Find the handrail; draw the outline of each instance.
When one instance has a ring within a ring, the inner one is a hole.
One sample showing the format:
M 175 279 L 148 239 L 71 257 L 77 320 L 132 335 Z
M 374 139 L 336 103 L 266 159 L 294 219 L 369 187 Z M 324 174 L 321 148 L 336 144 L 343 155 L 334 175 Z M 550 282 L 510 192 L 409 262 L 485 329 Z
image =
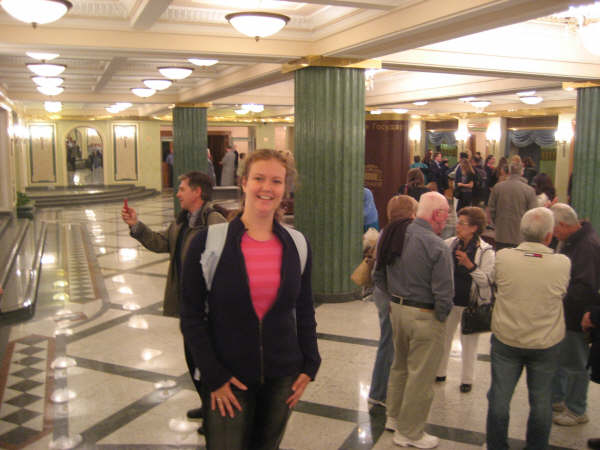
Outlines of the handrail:
M 0 238 L 13 220 L 12 215 L 9 215 L 9 220 L 8 220 L 0 226 Z
M 47 223 L 43 221 L 36 253 L 31 268 L 31 274 L 30 281 L 25 294 L 24 308 L 29 308 L 32 312 L 37 299 L 37 293 L 40 277 L 42 256 L 45 246 L 47 235 Z
M 23 227 L 22 227 L 16 240 L 16 243 L 13 247 L 9 256 L 8 261 L 4 269 L 0 278 L 0 285 L 6 285 L 7 280 L 10 273 L 15 262 L 17 256 L 22 246 L 26 233 L 31 225 L 31 222 L 27 221 Z

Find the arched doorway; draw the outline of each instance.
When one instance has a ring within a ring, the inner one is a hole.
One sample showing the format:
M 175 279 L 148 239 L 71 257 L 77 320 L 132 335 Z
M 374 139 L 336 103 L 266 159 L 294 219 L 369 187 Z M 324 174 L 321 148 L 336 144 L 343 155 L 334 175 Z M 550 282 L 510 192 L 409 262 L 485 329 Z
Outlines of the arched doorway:
M 96 185 L 104 183 L 103 154 L 103 142 L 101 136 L 95 128 L 82 126 L 72 129 L 67 135 L 65 139 L 65 151 L 68 185 L 73 186 Z

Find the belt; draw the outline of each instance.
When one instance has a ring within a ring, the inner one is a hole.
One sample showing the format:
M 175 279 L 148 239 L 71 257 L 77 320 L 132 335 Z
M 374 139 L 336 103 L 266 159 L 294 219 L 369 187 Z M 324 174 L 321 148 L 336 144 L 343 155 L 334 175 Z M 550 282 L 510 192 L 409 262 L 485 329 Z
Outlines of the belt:
M 434 310 L 434 305 L 429 303 L 418 302 L 416 301 L 410 300 L 400 296 L 391 296 L 391 301 L 397 304 L 419 308 L 430 310 Z

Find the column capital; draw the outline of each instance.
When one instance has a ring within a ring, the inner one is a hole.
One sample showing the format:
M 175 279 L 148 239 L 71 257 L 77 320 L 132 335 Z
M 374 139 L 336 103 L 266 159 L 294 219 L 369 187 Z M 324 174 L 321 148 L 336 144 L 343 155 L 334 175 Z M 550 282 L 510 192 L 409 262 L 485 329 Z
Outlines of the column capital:
M 199 108 L 207 108 L 212 107 L 212 102 L 205 102 L 203 103 L 179 103 L 175 104 L 175 107 L 183 107 L 194 108 L 192 107 Z
M 567 89 L 569 90 L 582 88 L 599 87 L 600 87 L 600 81 L 587 81 L 583 82 L 564 82 L 562 83 L 563 89 Z
M 282 72 L 287 73 L 308 67 L 326 67 L 349 68 L 375 69 L 379 69 L 383 66 L 380 60 L 372 59 L 346 58 L 327 57 L 319 55 L 309 55 L 299 59 L 282 65 Z

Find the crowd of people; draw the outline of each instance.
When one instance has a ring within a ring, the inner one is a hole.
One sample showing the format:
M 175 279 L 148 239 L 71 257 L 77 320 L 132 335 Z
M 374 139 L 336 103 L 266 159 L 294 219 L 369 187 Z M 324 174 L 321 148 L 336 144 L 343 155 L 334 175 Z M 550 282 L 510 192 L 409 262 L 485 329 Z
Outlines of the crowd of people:
M 568 427 L 587 423 L 587 391 L 590 378 L 588 363 L 592 366 L 591 380 L 600 381 L 600 292 L 600 238 L 589 222 L 579 220 L 574 208 L 558 201 L 551 179 L 547 174 L 530 171 L 532 187 L 524 176 L 526 166 L 517 155 L 494 166 L 494 157 L 482 158 L 462 155 L 454 173 L 457 208 L 456 236 L 444 241 L 438 236 L 445 225 L 451 207 L 446 197 L 438 193 L 439 171 L 417 159 L 408 174 L 408 181 L 388 203 L 388 224 L 382 230 L 377 247 L 373 276 L 374 286 L 372 298 L 378 309 L 381 333 L 372 378 L 369 403 L 387 408 L 386 429 L 394 432 L 393 443 L 403 447 L 435 448 L 440 439 L 425 432 L 424 427 L 434 396 L 433 384 L 445 382 L 452 341 L 458 326 L 460 331 L 462 368 L 459 389 L 466 395 L 472 390 L 479 333 L 465 332 L 465 309 L 485 305 L 491 312 L 491 383 L 488 393 L 486 444 L 488 449 L 508 449 L 508 428 L 511 398 L 522 372 L 526 369 L 530 408 L 526 437 L 527 449 L 547 449 L 552 424 Z M 488 190 L 483 196 L 474 194 L 478 172 L 484 172 Z M 489 219 L 495 230 L 495 247 L 481 238 Z M 589 448 L 600 448 L 600 439 L 589 439 Z M 425 188 L 425 178 L 436 183 Z M 589 347 L 590 333 L 596 346 Z M 432 157 L 439 162 L 441 154 Z
M 523 369 L 527 370 L 530 410 L 527 426 L 527 449 L 547 449 L 551 425 L 576 426 L 587 422 L 588 348 L 586 333 L 600 330 L 600 239 L 588 221 L 580 221 L 571 206 L 557 202 L 551 181 L 536 173 L 536 190 L 526 183 L 520 158 L 515 157 L 495 168 L 491 157 L 480 168 L 494 184 L 478 206 L 468 205 L 468 194 L 457 212 L 456 235 L 444 241 L 440 238 L 453 204 L 425 180 L 441 181 L 435 169 L 427 173 L 419 166 L 411 168 L 407 182 L 387 204 L 387 222 L 376 245 L 372 298 L 378 310 L 381 333 L 368 400 L 373 407 L 386 407 L 386 429 L 394 432 L 393 442 L 402 447 L 435 448 L 440 439 L 425 432 L 425 425 L 434 396 L 433 384 L 446 382 L 448 361 L 454 334 L 459 328 L 462 342 L 460 392 L 468 396 L 472 389 L 479 334 L 466 332 L 458 325 L 473 305 L 493 305 L 491 324 L 491 384 L 489 388 L 486 433 L 487 449 L 508 449 L 509 404 Z M 261 149 L 249 155 L 239 178 L 244 195 L 241 211 L 228 223 L 210 204 L 213 181 L 205 174 L 190 171 L 180 177 L 177 194 L 182 210 L 176 221 L 163 232 L 154 232 L 140 221 L 135 210 L 124 204 L 121 214 L 133 237 L 151 251 L 170 253 L 170 262 L 163 314 L 179 317 L 188 369 L 201 400 L 201 407 L 188 411 L 188 418 L 204 418 L 199 432 L 205 434 L 208 449 L 278 449 L 291 413 L 320 366 L 311 283 L 311 249 L 303 234 L 280 223 L 280 205 L 296 173 L 289 154 Z M 455 170 L 455 189 L 474 191 L 477 171 L 465 156 Z M 482 237 L 490 217 L 496 230 L 496 248 Z M 591 380 L 600 381 L 600 360 L 597 355 Z M 432 157 L 436 167 L 444 165 L 439 154 Z M 599 439 L 590 439 L 589 447 L 600 448 Z

